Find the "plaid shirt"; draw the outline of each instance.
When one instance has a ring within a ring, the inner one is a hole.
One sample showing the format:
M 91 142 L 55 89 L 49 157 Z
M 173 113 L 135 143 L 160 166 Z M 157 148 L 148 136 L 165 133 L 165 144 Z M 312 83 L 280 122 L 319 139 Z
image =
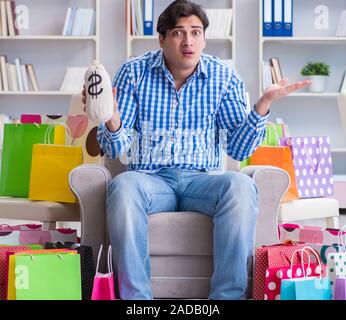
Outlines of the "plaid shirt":
M 250 156 L 265 137 L 265 126 L 268 116 L 261 117 L 253 108 L 248 114 L 246 103 L 244 83 L 234 71 L 219 59 L 203 53 L 194 73 L 188 78 L 180 89 L 176 90 L 173 77 L 164 62 L 162 51 L 147 52 L 143 55 L 129 60 L 121 66 L 113 81 L 113 86 L 117 88 L 117 98 L 122 123 L 120 129 L 115 132 L 110 132 L 104 123 L 99 126 L 97 136 L 100 146 L 106 155 L 113 159 L 119 157 L 127 161 L 130 170 L 156 171 L 163 167 L 179 167 L 183 169 L 194 169 L 206 171 L 223 169 L 223 157 L 224 151 L 235 160 L 242 160 Z

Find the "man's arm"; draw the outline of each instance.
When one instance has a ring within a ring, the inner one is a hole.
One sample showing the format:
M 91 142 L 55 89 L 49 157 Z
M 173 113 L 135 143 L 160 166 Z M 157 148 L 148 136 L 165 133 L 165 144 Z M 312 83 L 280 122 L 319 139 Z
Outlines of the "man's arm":
M 116 75 L 113 82 L 114 111 L 110 120 L 99 125 L 97 133 L 97 139 L 103 152 L 112 159 L 116 158 L 127 152 L 130 148 L 133 140 L 133 130 L 138 113 L 137 103 L 133 94 L 134 88 L 130 72 L 125 63 L 119 70 Z M 83 97 L 83 103 L 86 102 L 84 95 Z
M 269 114 L 263 116 L 258 113 L 254 107 L 248 115 L 246 109 L 245 87 L 243 81 L 234 74 L 233 74 L 219 107 L 217 115 L 217 125 L 220 135 L 227 136 L 226 149 L 227 154 L 236 160 L 243 160 L 253 153 L 257 147 L 265 137 L 265 125 Z
M 256 149 L 265 137 L 265 126 L 268 118 L 271 105 L 273 102 L 297 90 L 306 87 L 312 83 L 308 80 L 297 82 L 289 85 L 287 79 L 283 79 L 278 83 L 267 88 L 250 113 L 246 116 L 245 105 L 245 94 L 244 83 L 234 75 L 232 80 L 222 100 L 218 114 L 217 121 L 219 129 L 227 130 L 227 154 L 236 160 L 243 160 L 250 156 Z

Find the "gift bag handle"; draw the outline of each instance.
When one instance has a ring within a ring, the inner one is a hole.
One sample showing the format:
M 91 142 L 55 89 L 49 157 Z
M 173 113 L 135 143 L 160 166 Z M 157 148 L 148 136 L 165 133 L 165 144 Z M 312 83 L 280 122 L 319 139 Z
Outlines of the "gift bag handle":
M 107 253 L 108 259 L 108 273 L 113 273 L 112 258 L 112 249 L 111 245 L 109 245 L 108 250 L 108 255 Z
M 315 166 L 309 153 L 307 149 L 307 147 L 304 141 L 304 138 L 303 138 L 301 143 L 303 148 L 304 148 L 306 156 L 308 160 L 310 167 L 316 172 L 320 166 L 321 161 L 322 153 L 321 145 L 320 144 L 319 139 L 317 139 L 317 144 L 320 151 L 319 153 L 319 157 L 317 163 L 317 165 Z
M 317 260 L 318 264 L 320 268 L 320 272 L 319 276 L 321 280 L 322 278 L 322 274 L 323 270 L 322 269 L 322 265 L 321 261 L 320 256 L 317 251 L 310 246 L 304 246 L 303 248 L 304 250 L 309 251 L 314 255 Z
M 65 129 L 66 136 L 66 140 L 64 141 L 68 142 L 64 144 L 71 146 L 73 144 L 73 140 L 70 129 L 65 123 L 61 122 L 54 122 L 56 123 L 52 123 L 49 125 L 45 134 L 44 141 L 45 144 L 51 144 L 50 137 L 51 132 L 56 126 L 60 125 L 64 127 Z M 67 135 L 69 138 L 69 140 L 67 140 Z
M 302 248 L 299 248 L 294 251 L 291 257 L 290 266 L 290 273 L 289 277 L 292 278 L 293 276 L 293 266 L 294 258 L 297 253 L 301 253 L 301 262 L 302 270 L 304 278 L 306 277 L 304 266 L 304 253 L 306 253 L 308 257 L 308 269 L 310 266 L 311 258 L 309 253 L 306 249 Z
M 108 248 L 107 259 L 108 273 L 113 273 L 112 258 L 112 248 L 110 244 Z M 100 272 L 99 271 L 99 264 L 103 248 L 103 246 L 101 243 L 100 247 L 97 260 L 96 273 Z
M 344 235 L 341 234 L 344 232 L 342 231 L 346 229 L 346 225 L 342 226 L 339 230 L 337 236 L 338 246 L 339 250 L 341 246 L 342 247 L 344 252 L 346 252 L 346 245 L 345 240 L 346 234 Z

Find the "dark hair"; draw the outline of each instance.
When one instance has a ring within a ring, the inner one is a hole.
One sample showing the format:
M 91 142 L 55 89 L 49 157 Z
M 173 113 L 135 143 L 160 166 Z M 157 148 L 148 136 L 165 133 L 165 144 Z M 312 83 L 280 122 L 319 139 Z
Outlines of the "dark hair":
M 203 30 L 205 31 L 209 24 L 208 18 L 203 8 L 199 5 L 187 0 L 176 0 L 169 5 L 161 14 L 158 19 L 157 28 L 158 33 L 165 37 L 168 30 L 173 29 L 176 25 L 178 19 L 182 17 L 188 17 L 194 15 L 198 17 L 201 21 L 203 25 Z

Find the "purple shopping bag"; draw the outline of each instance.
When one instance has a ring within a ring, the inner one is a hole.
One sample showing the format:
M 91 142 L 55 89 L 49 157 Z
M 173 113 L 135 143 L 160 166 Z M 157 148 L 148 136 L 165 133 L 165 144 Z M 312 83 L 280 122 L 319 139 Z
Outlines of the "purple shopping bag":
M 114 279 L 112 263 L 112 251 L 111 246 L 109 246 L 107 255 L 108 269 L 108 273 L 102 274 L 104 273 L 99 273 L 99 263 L 102 252 L 102 244 L 99 251 L 97 262 L 96 273 L 94 278 L 94 282 L 93 287 L 91 300 L 115 300 L 114 285 Z
M 346 300 L 346 278 L 345 278 L 340 277 L 335 279 L 335 285 L 334 300 Z
M 298 193 L 300 198 L 330 197 L 333 193 L 332 161 L 330 147 L 330 139 L 326 136 L 313 136 L 309 137 L 286 137 L 280 139 L 280 146 L 290 146 L 294 165 Z

